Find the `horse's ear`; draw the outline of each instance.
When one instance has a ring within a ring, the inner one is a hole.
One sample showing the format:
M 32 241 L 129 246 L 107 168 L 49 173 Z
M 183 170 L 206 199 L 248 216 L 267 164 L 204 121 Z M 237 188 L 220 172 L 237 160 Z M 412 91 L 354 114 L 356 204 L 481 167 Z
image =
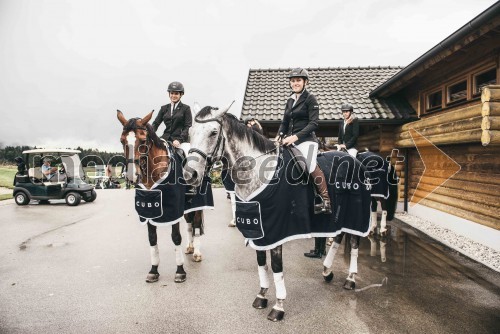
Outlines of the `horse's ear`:
M 120 110 L 117 110 L 117 117 L 119 121 L 120 121 L 123 126 L 125 126 L 126 125 L 128 121 L 125 118 L 123 114 Z
M 216 118 L 221 117 L 226 113 L 227 113 L 232 105 L 235 101 L 232 101 L 227 107 L 212 111 L 212 116 Z
M 195 102 L 193 108 L 194 113 L 195 115 L 198 114 L 201 109 L 201 107 L 198 102 Z
M 139 119 L 139 123 L 143 126 L 147 124 L 150 120 L 151 119 L 154 112 L 154 110 L 152 111 L 140 120 Z

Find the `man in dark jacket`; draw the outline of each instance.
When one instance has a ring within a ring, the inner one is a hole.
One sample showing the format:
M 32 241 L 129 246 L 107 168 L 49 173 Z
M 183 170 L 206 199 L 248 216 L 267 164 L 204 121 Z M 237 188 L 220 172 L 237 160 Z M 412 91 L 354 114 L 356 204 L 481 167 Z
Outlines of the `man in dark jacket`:
M 172 102 L 161 107 L 160 111 L 152 125 L 155 131 L 156 131 L 163 121 L 166 127 L 162 136 L 161 137 L 166 140 L 172 142 L 173 146 L 177 148 L 179 147 L 181 143 L 188 142 L 188 135 L 189 129 L 192 125 L 192 116 L 190 107 L 180 101 L 182 96 L 184 95 L 184 88 L 181 82 L 171 82 L 168 87 L 169 97 Z
M 353 107 L 348 104 L 343 104 L 341 108 L 342 113 L 343 117 L 343 121 L 339 127 L 338 142 L 337 149 L 340 150 L 345 149 L 351 156 L 356 157 L 357 153 L 357 149 L 355 147 L 357 144 L 357 140 L 359 136 L 359 125 L 358 120 L 353 114 Z

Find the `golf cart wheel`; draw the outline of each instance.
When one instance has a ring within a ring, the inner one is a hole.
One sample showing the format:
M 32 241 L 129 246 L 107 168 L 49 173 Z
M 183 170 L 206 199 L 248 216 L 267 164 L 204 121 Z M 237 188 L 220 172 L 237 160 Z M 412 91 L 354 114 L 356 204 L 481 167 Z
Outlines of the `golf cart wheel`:
M 95 190 L 92 190 L 91 195 L 92 196 L 88 199 L 83 199 L 87 202 L 92 202 L 96 199 L 97 195 Z
M 28 204 L 30 200 L 29 198 L 24 192 L 20 191 L 21 192 L 16 193 L 14 197 L 15 199 L 16 204 L 21 205 L 26 205 Z
M 65 198 L 66 204 L 69 206 L 76 206 L 80 204 L 81 200 L 81 195 L 75 192 L 71 192 L 67 194 Z

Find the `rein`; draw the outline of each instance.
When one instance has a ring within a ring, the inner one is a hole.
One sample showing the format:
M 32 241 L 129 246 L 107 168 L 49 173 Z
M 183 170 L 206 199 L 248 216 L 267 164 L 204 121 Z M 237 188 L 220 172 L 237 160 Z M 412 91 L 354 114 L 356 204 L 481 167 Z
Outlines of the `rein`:
M 212 166 L 215 162 L 220 161 L 225 151 L 225 138 L 222 134 L 222 122 L 221 117 L 213 118 L 206 119 L 202 120 L 195 116 L 195 122 L 200 123 L 206 123 L 214 121 L 220 124 L 219 132 L 216 144 L 213 150 L 210 154 L 206 154 L 206 153 L 196 148 L 191 148 L 188 153 L 188 154 L 192 153 L 196 153 L 202 157 L 206 162 L 205 171 L 205 175 L 207 175 Z M 220 148 L 221 152 L 219 156 L 216 155 Z M 212 108 L 212 110 L 218 110 L 218 108 Z

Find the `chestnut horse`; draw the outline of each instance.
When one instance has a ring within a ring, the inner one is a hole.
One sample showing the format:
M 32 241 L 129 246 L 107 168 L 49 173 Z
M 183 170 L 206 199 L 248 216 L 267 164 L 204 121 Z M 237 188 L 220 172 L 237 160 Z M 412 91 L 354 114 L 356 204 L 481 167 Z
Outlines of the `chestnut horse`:
M 152 117 L 154 110 L 142 118 L 126 119 L 122 112 L 117 110 L 117 118 L 123 126 L 120 141 L 124 147 L 124 152 L 128 162 L 127 175 L 128 180 L 136 179 L 136 192 L 139 188 L 150 190 L 156 186 L 168 173 L 173 158 L 171 150 L 167 148 L 166 143 L 157 136 L 152 126 L 148 123 Z M 157 226 L 172 226 L 171 238 L 175 246 L 175 253 L 177 268 L 174 279 L 177 284 L 186 281 L 186 273 L 183 267 L 184 258 L 181 246 L 182 239 L 178 220 L 167 223 L 156 223 L 151 220 L 144 220 L 140 218 L 142 222 L 147 224 L 150 247 L 151 262 L 152 266 L 145 280 L 149 283 L 158 281 L 160 275 L 158 271 L 159 261 L 159 251 L 157 241 Z M 188 225 L 188 245 L 186 249 L 186 254 L 193 254 L 193 259 L 196 263 L 202 260 L 199 237 L 202 233 L 203 227 L 203 211 L 192 211 L 183 215 Z M 180 209 L 184 211 L 184 193 L 179 203 Z

